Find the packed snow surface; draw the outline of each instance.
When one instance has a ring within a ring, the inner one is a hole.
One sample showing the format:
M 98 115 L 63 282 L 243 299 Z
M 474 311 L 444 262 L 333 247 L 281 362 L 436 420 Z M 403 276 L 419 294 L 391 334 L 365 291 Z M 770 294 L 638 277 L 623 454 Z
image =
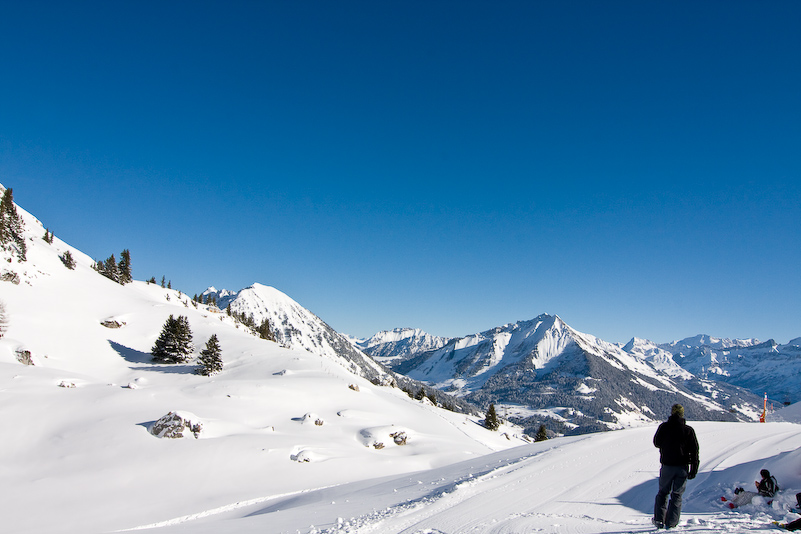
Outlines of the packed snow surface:
M 594 533 L 644 532 L 654 530 L 650 524 L 658 472 L 658 453 L 651 443 L 655 427 L 645 427 L 555 440 L 532 444 L 413 474 L 376 479 L 241 502 L 148 525 L 166 533 L 190 532 L 383 533 L 427 534 L 436 533 L 526 533 L 531 532 Z M 698 477 L 688 483 L 679 531 L 720 533 L 776 532 L 772 521 L 787 521 L 800 517 L 787 511 L 801 487 L 801 435 L 798 425 L 785 423 L 695 423 L 701 447 L 702 466 Z M 784 490 L 770 505 L 758 497 L 753 504 L 731 511 L 720 497 L 732 497 L 735 486 L 751 487 L 763 466 L 775 474 Z

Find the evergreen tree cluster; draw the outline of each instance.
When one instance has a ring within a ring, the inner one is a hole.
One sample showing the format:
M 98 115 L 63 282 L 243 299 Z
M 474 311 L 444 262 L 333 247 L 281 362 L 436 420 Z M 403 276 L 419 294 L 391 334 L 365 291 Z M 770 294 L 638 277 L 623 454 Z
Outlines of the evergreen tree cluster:
M 118 263 L 113 253 L 105 262 L 101 260 L 95 262 L 93 268 L 102 275 L 122 285 L 132 282 L 131 259 L 129 249 L 124 249 L 121 254 L 121 258 Z
M 256 331 L 261 339 L 264 339 L 272 341 L 277 341 L 270 327 L 268 320 L 265 319 L 256 329 Z
M 394 375 L 398 382 L 396 385 L 412 399 L 421 400 L 426 397 L 430 400 L 433 405 L 457 413 L 473 414 L 477 412 L 474 406 L 433 387 L 428 388 L 419 382 L 402 375 Z M 380 382 L 374 382 L 374 384 L 380 385 Z
M 259 335 L 260 338 L 272 341 L 276 341 L 276 337 L 272 331 L 268 320 L 264 319 L 261 323 L 257 325 L 254 316 L 251 314 L 247 314 L 244 312 L 238 312 L 231 310 L 230 305 L 225 309 L 228 315 L 254 332 Z
M 47 228 L 44 235 L 43 240 L 49 244 L 52 244 L 54 240 L 54 234 Z
M 0 201 L 0 247 L 4 250 L 16 253 L 19 263 L 26 262 L 27 247 L 25 242 L 23 233 L 24 229 L 24 224 L 16 210 L 13 200 L 13 192 L 11 188 L 7 188 L 3 193 L 2 199 Z
M 221 355 L 221 350 L 217 336 L 213 334 L 206 343 L 206 347 L 200 353 L 199 361 L 200 367 L 197 372 L 204 376 L 210 376 L 222 371 L 223 367 L 223 363 Z
M 161 363 L 183 363 L 190 360 L 193 352 L 192 335 L 187 316 L 179 316 L 177 319 L 171 314 L 164 325 L 160 334 L 151 350 L 154 361 Z
M 213 295 L 208 295 L 204 300 L 204 296 L 195 294 L 193 297 L 193 301 L 197 303 L 212 306 L 217 306 L 216 296 L 215 298 Z

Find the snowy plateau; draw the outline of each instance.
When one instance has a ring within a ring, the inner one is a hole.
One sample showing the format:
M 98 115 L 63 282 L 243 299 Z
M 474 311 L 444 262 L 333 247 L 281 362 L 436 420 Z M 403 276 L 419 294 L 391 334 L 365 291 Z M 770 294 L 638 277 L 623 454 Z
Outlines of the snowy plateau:
M 50 243 L 43 240 L 44 226 L 20 207 L 28 259 L 21 263 L 8 251 L 0 252 L 0 300 L 4 309 L 0 353 L 0 415 L 4 424 L 0 450 L 0 530 L 5 533 L 98 533 L 143 530 L 168 533 L 397 533 L 422 534 L 558 532 L 570 534 L 649 531 L 659 462 L 651 440 L 658 415 L 621 430 L 528 442 L 520 427 L 506 424 L 494 433 L 482 427 L 480 417 L 437 408 L 427 398 L 417 401 L 392 384 L 392 374 L 356 349 L 342 348 L 348 341 L 279 290 L 258 284 L 229 297 L 232 308 L 269 318 L 277 341 L 263 340 L 218 308 L 194 303 L 182 292 L 137 280 L 123 286 L 95 272 L 92 259 L 55 236 Z M 693 421 L 702 448 L 699 476 L 688 484 L 680 532 L 768 532 L 776 529 L 772 522 L 798 518 L 787 510 L 801 486 L 801 410 L 796 403 L 777 412 L 775 423 Z M 197 363 L 159 364 L 152 361 L 150 351 L 169 315 L 188 317 L 196 356 L 213 334 L 221 345 L 224 371 L 212 376 L 196 375 Z M 775 473 L 784 491 L 771 504 L 758 500 L 733 512 L 719 500 L 738 486 L 751 486 L 763 466 Z M 585 383 L 579 392 L 592 397 L 602 385 Z M 77 263 L 69 270 L 60 259 L 68 250 Z M 177 421 L 184 432 L 172 432 L 159 425 Z M 433 338 L 428 352 L 446 348 Z M 693 350 L 681 349 L 686 358 L 695 358 Z

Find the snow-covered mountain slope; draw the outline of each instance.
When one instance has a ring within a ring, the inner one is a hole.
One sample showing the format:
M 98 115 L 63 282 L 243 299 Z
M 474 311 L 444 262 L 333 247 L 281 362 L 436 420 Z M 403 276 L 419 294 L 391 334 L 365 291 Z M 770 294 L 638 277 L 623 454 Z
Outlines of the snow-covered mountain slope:
M 406 376 L 392 372 L 362 351 L 352 338 L 335 331 L 317 316 L 277 289 L 259 284 L 235 292 L 211 287 L 203 292 L 204 299 L 212 296 L 219 306 L 232 314 L 248 317 L 256 326 L 267 320 L 278 343 L 284 347 L 307 351 L 338 362 L 345 367 L 377 384 L 394 384 L 412 395 L 417 395 L 425 385 Z M 427 387 L 426 395 L 436 398 L 438 404 L 463 413 L 478 413 L 477 408 L 469 402 Z M 438 343 L 432 336 L 427 336 L 429 342 Z
M 547 420 L 549 428 L 562 432 L 579 432 L 624 427 L 660 419 L 674 402 L 682 401 L 691 417 L 699 419 L 734 420 L 737 416 L 749 418 L 757 417 L 760 400 L 752 394 L 733 387 L 718 388 L 712 383 L 699 381 L 663 359 L 667 356 L 660 352 L 629 353 L 618 346 L 572 329 L 557 316 L 543 315 L 533 320 L 515 323 L 451 341 L 440 349 L 419 354 L 397 365 L 395 370 L 462 396 L 484 407 L 491 402 L 504 404 L 505 413 L 522 417 L 526 424 L 535 426 Z M 638 348 L 645 352 L 645 345 L 641 343 Z
M 650 341 L 638 338 L 633 338 L 630 342 L 621 348 L 625 351 L 635 356 L 640 359 L 649 362 L 655 369 L 672 377 L 687 380 L 692 379 L 694 375 L 675 362 L 672 353 L 659 347 L 658 345 Z
M 393 330 L 380 332 L 364 340 L 352 340 L 357 347 L 377 361 L 386 364 L 397 364 L 417 354 L 441 348 L 448 343 L 450 339 L 429 334 L 419 329 L 405 328 L 398 328 Z
M 494 433 L 483 428 L 476 419 L 413 400 L 397 388 L 374 385 L 345 362 L 255 337 L 230 317 L 204 305 L 196 305 L 181 292 L 138 281 L 122 286 L 93 271 L 91 258 L 55 237 L 52 244 L 43 241 L 44 228 L 35 218 L 19 209 L 26 226 L 27 262 L 9 261 L 0 253 L 0 270 L 13 274 L 0 287 L 7 328 L 0 340 L 0 413 L 5 435 L 0 442 L 0 500 L 3 504 L 3 533 L 106 532 L 149 524 L 276 495 L 299 494 L 315 489 L 376 477 L 425 470 L 525 443 L 513 426 Z M 155 364 L 149 354 L 169 315 L 188 317 L 196 355 L 213 334 L 222 346 L 223 372 L 210 377 L 195 374 L 196 364 Z M 169 412 L 178 412 L 201 424 L 197 439 L 187 430 L 183 439 L 158 438 L 148 431 L 152 424 Z M 78 265 L 70 271 L 58 257 L 69 250 Z M 405 445 L 397 445 L 391 434 L 406 433 Z M 136 273 L 136 250 L 131 253 Z
M 724 382 L 744 388 L 758 395 L 767 393 L 771 399 L 778 403 L 801 401 L 801 389 L 798 384 L 798 377 L 801 373 L 801 338 L 797 338 L 784 345 L 779 345 L 772 339 L 762 343 L 755 339 L 739 340 L 721 339 L 700 335 L 658 346 L 663 350 L 671 353 L 675 362 L 699 378 Z
M 650 426 L 605 433 L 549 440 L 410 475 L 397 476 L 281 496 L 269 496 L 205 511 L 194 516 L 175 517 L 154 526 L 157 533 L 230 534 L 280 533 L 327 534 L 432 534 L 455 533 L 488 534 L 541 532 L 571 534 L 654 532 L 651 519 L 660 459 L 651 442 L 656 426 Z M 788 511 L 801 487 L 801 426 L 787 423 L 748 424 L 744 423 L 693 422 L 702 449 L 699 475 L 687 484 L 678 532 L 690 531 L 696 534 L 744 534 L 780 532 L 771 521 L 785 522 L 801 517 Z M 769 505 L 762 497 L 732 512 L 719 497 L 732 495 L 735 487 L 752 487 L 762 467 L 775 474 L 783 490 Z
M 230 306 L 231 311 L 253 317 L 256 324 L 267 320 L 278 344 L 286 348 L 303 350 L 338 361 L 353 372 L 377 383 L 387 383 L 393 379 L 383 368 L 352 345 L 346 337 L 338 333 L 321 319 L 286 295 L 275 288 L 256 283 L 235 293 L 231 292 L 220 300 L 221 305 Z

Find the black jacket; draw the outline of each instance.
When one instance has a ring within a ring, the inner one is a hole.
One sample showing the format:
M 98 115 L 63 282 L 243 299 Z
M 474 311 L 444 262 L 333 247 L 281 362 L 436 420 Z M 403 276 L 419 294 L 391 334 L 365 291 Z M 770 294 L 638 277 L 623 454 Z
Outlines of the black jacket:
M 686 424 L 685 419 L 672 414 L 668 420 L 660 425 L 653 439 L 654 445 L 660 449 L 660 461 L 663 465 L 688 467 L 691 472 L 697 472 L 699 464 L 699 445 L 693 428 Z
M 757 487 L 758 493 L 763 496 L 768 497 L 774 497 L 779 488 L 778 489 L 778 484 L 774 476 L 770 476 L 770 477 L 762 479 L 759 483 Z

